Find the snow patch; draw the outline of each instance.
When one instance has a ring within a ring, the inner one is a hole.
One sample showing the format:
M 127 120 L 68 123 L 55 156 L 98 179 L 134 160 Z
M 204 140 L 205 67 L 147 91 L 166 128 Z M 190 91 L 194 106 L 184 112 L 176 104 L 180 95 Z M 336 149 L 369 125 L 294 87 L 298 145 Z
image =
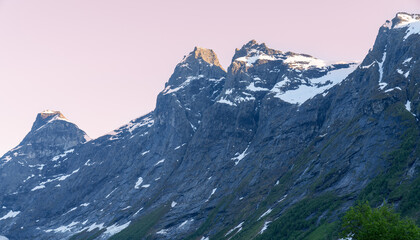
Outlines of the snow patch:
M 65 215 L 76 210 L 78 208 L 76 207 L 75 207 L 71 209 L 62 215 Z
M 98 224 L 96 222 L 91 225 L 81 230 L 82 231 L 87 230 L 87 232 L 90 232 L 96 229 L 97 229 L 101 230 L 105 228 L 104 225 L 104 223 Z
M 214 196 L 215 191 L 216 193 L 217 188 L 214 188 L 211 193 L 207 200 L 204 202 L 208 202 L 212 196 L 213 194 Z
M 160 231 L 156 232 L 156 234 L 165 235 L 169 234 L 168 233 L 168 230 L 166 229 L 161 229 Z
M 139 188 L 143 181 L 143 178 L 141 177 L 139 177 L 136 183 L 134 188 L 136 189 L 140 189 Z
M 166 160 L 164 159 L 163 159 L 159 161 L 153 166 L 156 166 L 164 162 Z
M 411 112 L 411 103 L 408 99 L 405 105 L 406 110 L 407 108 L 407 111 Z
M 10 210 L 7 214 L 0 218 L 0 221 L 3 220 L 10 218 L 13 218 L 20 214 L 20 211 L 14 211 Z
M 64 181 L 65 180 L 71 176 L 76 173 L 81 169 L 79 168 L 75 170 L 70 174 L 61 176 L 56 179 L 56 180 L 60 181 Z
M 253 65 L 256 61 L 260 60 L 264 60 L 271 61 L 280 60 L 272 56 L 267 55 L 261 52 L 259 52 L 255 55 L 251 56 L 240 57 L 234 60 L 234 61 L 238 61 L 245 62 L 248 67 Z
M 225 235 L 225 237 L 229 235 L 233 232 L 238 229 L 237 233 L 241 231 L 242 230 L 242 226 L 244 222 L 241 222 L 241 223 L 232 229 L 228 231 Z
M 66 154 L 73 153 L 74 151 L 74 149 L 71 149 L 64 152 L 65 153 L 56 156 L 52 158 L 52 161 L 57 161 L 57 160 L 66 156 L 68 155 Z
M 228 89 L 225 91 L 225 95 L 229 95 L 233 93 L 233 89 Z
M 222 97 L 222 98 L 217 101 L 219 103 L 226 104 L 232 106 L 238 106 L 236 104 Z
M 106 228 L 106 230 L 104 234 L 104 235 L 109 236 L 115 235 L 116 234 L 120 232 L 124 229 L 128 227 L 131 222 L 132 221 L 130 221 L 126 223 L 121 225 L 114 224 Z
M 247 90 L 255 92 L 256 91 L 269 91 L 269 89 L 267 88 L 260 87 L 256 87 L 254 82 L 250 82 L 252 83 L 250 85 L 246 87 Z
M 145 126 L 150 127 L 154 125 L 154 120 L 151 116 L 147 116 L 147 117 L 140 118 L 140 120 L 136 119 L 137 120 L 133 120 L 117 129 L 110 132 L 104 135 L 105 136 L 111 136 L 107 139 L 111 141 L 116 140 L 118 140 L 120 134 L 128 131 L 133 136 L 129 137 L 131 138 L 135 135 L 133 135 L 133 131 L 138 128 Z M 147 131 L 144 135 L 149 133 Z
M 11 159 L 12 161 L 12 157 L 8 156 L 7 156 L 5 157 L 4 158 L 4 163 L 6 163 L 10 161 Z
M 110 197 L 110 195 L 118 188 L 113 189 L 105 198 L 106 198 L 106 199 Z M 141 183 L 140 182 L 140 184 L 141 184 Z
M 142 209 L 143 211 L 143 207 L 141 208 L 132 215 L 135 216 L 136 216 Z
M 144 126 L 151 127 L 154 123 L 154 119 L 153 121 L 152 117 L 148 117 L 143 119 L 138 123 L 131 122 L 125 126 L 126 130 L 127 128 L 131 135 L 133 131 L 138 128 Z
M 271 208 L 269 209 L 260 216 L 257 221 L 261 220 L 263 218 L 272 212 L 272 209 Z
M 292 67 L 294 68 L 305 69 L 314 68 L 312 67 L 321 68 L 326 67 L 326 63 L 322 60 L 315 58 L 311 56 L 298 55 L 294 55 L 294 56 L 287 57 L 287 59 L 283 61 L 288 64 Z
M 380 85 L 379 86 L 380 90 L 383 90 L 388 84 L 383 82 L 378 84 Z
M 374 65 L 374 64 L 378 62 L 376 61 L 372 62 L 371 64 L 364 66 L 360 66 L 359 68 L 363 69 L 367 69 Z
M 178 229 L 181 228 L 185 227 L 186 225 L 194 221 L 194 219 L 191 219 L 187 220 L 182 223 L 178 226 Z
M 381 62 L 377 62 L 379 67 L 379 83 L 381 83 L 383 78 L 383 65 L 386 59 L 387 53 L 386 48 L 386 46 L 383 54 L 382 59 L 382 61 Z
M 259 233 L 259 234 L 263 234 L 264 232 L 268 227 L 269 223 L 271 223 L 271 221 L 268 221 L 264 222 L 264 223 L 263 227 Z
M 410 62 L 411 62 L 412 58 L 412 57 L 408 58 L 402 62 L 404 63 L 402 64 L 406 64 Z
M 186 77 L 186 80 L 181 84 L 178 87 L 172 88 L 174 86 L 170 85 L 169 85 L 162 91 L 163 95 L 165 95 L 176 92 L 184 88 L 189 85 L 192 81 L 197 80 L 205 77 L 203 76 L 205 75 L 198 75 L 196 76 L 190 76 Z
M 385 90 L 385 94 L 386 93 L 396 90 L 401 90 L 399 91 L 403 90 L 399 87 L 395 87 L 390 89 Z
M 275 98 L 278 98 L 286 102 L 299 105 L 303 103 L 317 95 L 326 91 L 336 85 L 342 82 L 357 66 L 355 63 L 348 68 L 344 68 L 330 71 L 325 75 L 319 78 L 309 79 L 308 85 L 300 85 L 297 89 L 285 91 L 283 89 L 287 84 L 290 80 L 286 77 L 281 81 L 275 84 L 273 88 L 269 92 L 273 93 Z
M 31 189 L 31 191 L 34 191 L 45 188 L 45 187 L 46 186 L 41 184 Z
M 276 202 L 279 203 L 285 200 L 287 196 L 287 194 L 285 195 L 278 201 Z
M 420 20 L 419 15 L 412 15 L 402 14 L 398 14 L 397 17 L 402 21 L 393 28 L 407 28 L 406 33 L 406 34 L 403 39 L 405 40 L 410 36 L 414 34 L 420 34 Z
M 417 116 L 415 114 L 411 112 L 411 103 L 408 99 L 405 105 L 406 110 L 410 112 L 413 116 Z
M 63 233 L 68 232 L 72 230 L 78 223 L 79 225 L 79 222 L 74 222 L 70 223 L 71 224 L 65 226 L 61 226 L 55 229 L 44 230 L 46 231 L 44 232 L 50 233 L 48 232 Z
M 183 144 L 178 146 L 173 149 L 176 150 L 177 150 L 186 145 L 186 143 Z
M 36 176 L 33 174 L 29 176 L 23 181 L 25 183 L 26 182 L 30 179 Z
M 238 152 L 234 155 L 237 156 L 231 159 L 231 160 L 235 161 L 235 165 L 236 165 L 244 158 L 248 155 L 247 151 L 249 147 L 249 144 L 246 149 L 241 153 Z

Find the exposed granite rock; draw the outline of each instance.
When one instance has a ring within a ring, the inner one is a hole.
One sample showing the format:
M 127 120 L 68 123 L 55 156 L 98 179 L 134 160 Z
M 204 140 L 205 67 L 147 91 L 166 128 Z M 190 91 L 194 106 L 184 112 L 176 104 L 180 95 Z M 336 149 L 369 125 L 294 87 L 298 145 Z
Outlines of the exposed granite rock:
M 307 196 L 316 196 L 329 192 L 344 198 L 340 210 L 347 208 L 372 179 L 391 165 L 384 157 L 401 143 L 399 137 L 407 128 L 393 111 L 405 112 L 409 121 L 416 122 L 419 111 L 419 34 L 408 35 L 406 23 L 418 18 L 417 15 L 398 14 L 395 19 L 381 27 L 373 48 L 360 65 L 349 63 L 330 64 L 309 55 L 278 51 L 252 40 L 236 51 L 227 73 L 220 65 L 214 51 L 197 47 L 178 64 L 162 92 L 158 96 L 155 110 L 99 138 L 86 142 L 86 134 L 64 118 L 60 112 L 49 111 L 39 114 L 31 131 L 18 147 L 5 154 L 0 160 L 0 190 L 4 193 L 0 197 L 0 233 L 11 239 L 84 239 L 95 236 L 99 239 L 106 239 L 124 228 L 137 230 L 136 237 L 154 239 L 183 239 L 195 233 L 194 239 L 217 236 L 228 238 L 240 229 L 250 228 L 267 216 L 274 219 Z M 405 171 L 406 179 L 419 177 L 417 159 Z M 143 229 L 136 224 L 149 223 L 147 230 Z M 268 210 L 281 209 L 273 214 Z

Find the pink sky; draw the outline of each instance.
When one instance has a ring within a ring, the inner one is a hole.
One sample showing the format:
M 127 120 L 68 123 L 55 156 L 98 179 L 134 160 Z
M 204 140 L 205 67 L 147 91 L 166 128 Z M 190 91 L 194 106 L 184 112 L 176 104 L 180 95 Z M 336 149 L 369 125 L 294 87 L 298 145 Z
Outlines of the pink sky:
M 154 109 L 157 93 L 162 90 L 177 63 L 196 46 L 211 48 L 218 54 L 220 61 L 225 68 L 229 65 L 235 49 L 252 39 L 265 43 L 270 47 L 280 50 L 307 53 L 328 61 L 361 60 L 373 43 L 379 27 L 388 19 L 393 18 L 398 11 L 420 13 L 420 0 L 355 0 L 351 1 L 329 0 L 319 0 L 283 1 L 279 0 L 239 1 L 215 0 L 211 1 L 189 0 L 165 1 L 119 0 L 0 0 L 0 155 L 18 144 L 30 129 L 37 113 L 46 109 L 61 110 L 64 115 L 94 138 L 104 134 Z

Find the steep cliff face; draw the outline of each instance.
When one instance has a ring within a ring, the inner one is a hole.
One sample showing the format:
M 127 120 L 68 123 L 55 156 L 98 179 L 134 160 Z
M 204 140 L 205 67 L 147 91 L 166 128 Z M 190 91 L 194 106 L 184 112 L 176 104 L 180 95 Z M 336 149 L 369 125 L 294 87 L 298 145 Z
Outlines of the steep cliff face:
M 380 28 L 376 43 L 361 64 L 345 63 L 330 64 L 309 55 L 278 51 L 252 40 L 236 51 L 227 72 L 220 65 L 216 55 L 212 50 L 197 47 L 178 64 L 164 89 L 158 96 L 155 110 L 97 139 L 89 140 L 85 133 L 58 112 L 46 111 L 38 115 L 31 131 L 18 147 L 5 154 L 0 160 L 0 188 L 4 194 L 0 195 L 0 234 L 12 239 L 106 239 L 112 236 L 116 239 L 229 239 L 245 239 L 278 237 L 303 239 L 325 228 L 332 234 L 337 216 L 361 196 L 371 199 L 370 192 L 380 192 L 379 196 L 401 206 L 407 205 L 405 197 L 379 187 L 387 175 L 410 187 L 416 184 L 420 162 L 416 157 L 419 104 L 419 56 L 420 32 L 418 16 L 401 13 Z M 402 145 L 406 155 L 396 158 Z M 393 173 L 397 161 L 400 171 Z M 300 224 L 290 225 L 294 220 Z
M 23 181 L 36 177 L 41 173 L 48 164 L 45 163 L 45 160 L 64 152 L 72 152 L 71 148 L 77 145 L 83 144 L 91 139 L 81 130 L 77 126 L 69 121 L 58 111 L 47 110 L 38 114 L 30 132 L 25 137 L 19 145 L 4 155 L 1 160 L 0 165 L 2 169 L 1 171 L 2 183 L 0 187 L 3 196 L 14 193 L 21 187 Z
M 164 133 L 162 140 L 167 141 L 163 146 L 167 144 L 177 146 L 188 142 L 191 137 L 197 129 L 201 125 L 203 112 L 212 105 L 219 94 L 225 82 L 226 72 L 221 66 L 213 50 L 205 49 L 197 47 L 178 64 L 169 80 L 165 85 L 165 89 L 158 95 L 156 108 L 154 112 L 155 114 L 157 131 Z

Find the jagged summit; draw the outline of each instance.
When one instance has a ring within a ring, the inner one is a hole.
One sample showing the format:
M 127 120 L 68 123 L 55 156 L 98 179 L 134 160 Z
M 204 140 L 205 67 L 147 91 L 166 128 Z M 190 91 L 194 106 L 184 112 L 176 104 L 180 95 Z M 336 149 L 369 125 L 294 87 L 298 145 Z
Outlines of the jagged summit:
M 35 121 L 32 127 L 31 131 L 35 131 L 40 128 L 46 124 L 56 120 L 67 121 L 69 120 L 59 111 L 51 110 L 45 110 L 39 113 L 38 113 Z
M 29 133 L 25 137 L 19 145 L 36 142 L 40 144 L 40 142 L 48 144 L 50 146 L 57 146 L 64 147 L 65 149 L 90 140 L 92 139 L 89 136 L 75 124 L 69 121 L 60 111 L 50 110 L 46 110 L 37 114 L 36 118 Z
M 407 26 L 408 24 L 416 22 L 420 22 L 420 15 L 418 14 L 411 14 L 404 12 L 400 12 L 396 14 L 396 15 L 392 20 L 392 28 L 395 28 Z M 389 22 L 388 20 L 387 22 Z
M 268 48 L 265 43 L 257 44 L 259 43 L 255 40 L 250 40 L 249 42 L 244 45 L 239 49 L 235 49 L 235 53 L 232 59 L 232 61 L 238 60 L 238 58 L 240 62 L 242 57 L 253 57 L 259 56 L 261 57 L 257 59 L 264 59 L 269 60 L 270 58 L 266 56 L 268 56 L 279 55 L 284 54 L 280 51 Z
M 199 47 L 195 47 L 192 53 L 195 59 L 201 59 L 210 64 L 212 64 L 217 66 L 222 67 L 220 64 L 216 54 L 215 53 L 212 49 L 208 49 Z
M 329 239 L 339 231 L 339 217 L 358 199 L 366 199 L 379 206 L 385 198 L 397 210 L 411 216 L 420 216 L 420 203 L 416 199 L 420 174 L 418 152 L 420 128 L 418 122 L 420 114 L 420 54 L 418 50 L 420 35 L 416 34 L 404 39 L 410 28 L 401 27 L 393 29 L 382 28 L 377 42 L 362 65 L 353 71 L 356 65 L 343 63 L 319 67 L 310 64 L 318 59 L 308 55 L 276 51 L 253 40 L 236 52 L 244 51 L 243 55 L 238 55 L 227 73 L 217 66 L 210 50 L 196 48 L 176 69 L 165 89 L 158 96 L 155 110 L 102 137 L 84 144 L 83 132 L 72 123 L 60 119 L 61 112 L 45 111 L 39 114 L 39 121 L 46 123 L 30 133 L 23 144 L 13 149 L 0 159 L 0 233 L 11 240 L 32 239 L 95 239 L 99 240 L 110 239 L 248 239 L 252 237 L 266 239 L 317 236 L 321 239 Z
M 327 66 L 326 62 L 307 54 L 302 54 L 290 52 L 283 52 L 279 50 L 272 49 L 267 47 L 265 43 L 258 44 L 255 40 L 252 40 L 247 43 L 240 49 L 236 49 L 232 61 L 235 62 L 241 62 L 245 63 L 247 67 L 249 67 L 255 64 L 268 62 L 269 61 L 282 61 L 290 67 L 290 68 L 297 69 L 323 68 Z
M 189 55 L 184 56 L 183 60 L 177 65 L 180 66 L 186 66 L 186 64 L 191 63 L 199 62 L 203 61 L 211 65 L 213 65 L 219 67 L 223 69 L 223 68 L 220 63 L 215 52 L 211 49 L 204 48 L 198 47 L 196 46 L 193 51 L 188 54 Z
M 216 54 L 213 50 L 199 47 L 195 47 L 194 50 L 184 57 L 181 62 L 176 65 L 174 72 L 167 83 L 165 85 L 165 90 L 162 92 L 165 94 L 173 92 L 178 87 L 184 88 L 180 85 L 188 85 L 191 80 L 203 79 L 203 75 L 213 79 L 220 79 L 220 77 L 224 76 L 226 72 L 224 68 L 220 64 Z
M 67 120 L 63 114 L 59 111 L 49 110 L 44 110 L 43 112 L 39 113 L 42 118 L 45 119 L 52 116 L 58 116 L 58 118 L 65 120 Z

